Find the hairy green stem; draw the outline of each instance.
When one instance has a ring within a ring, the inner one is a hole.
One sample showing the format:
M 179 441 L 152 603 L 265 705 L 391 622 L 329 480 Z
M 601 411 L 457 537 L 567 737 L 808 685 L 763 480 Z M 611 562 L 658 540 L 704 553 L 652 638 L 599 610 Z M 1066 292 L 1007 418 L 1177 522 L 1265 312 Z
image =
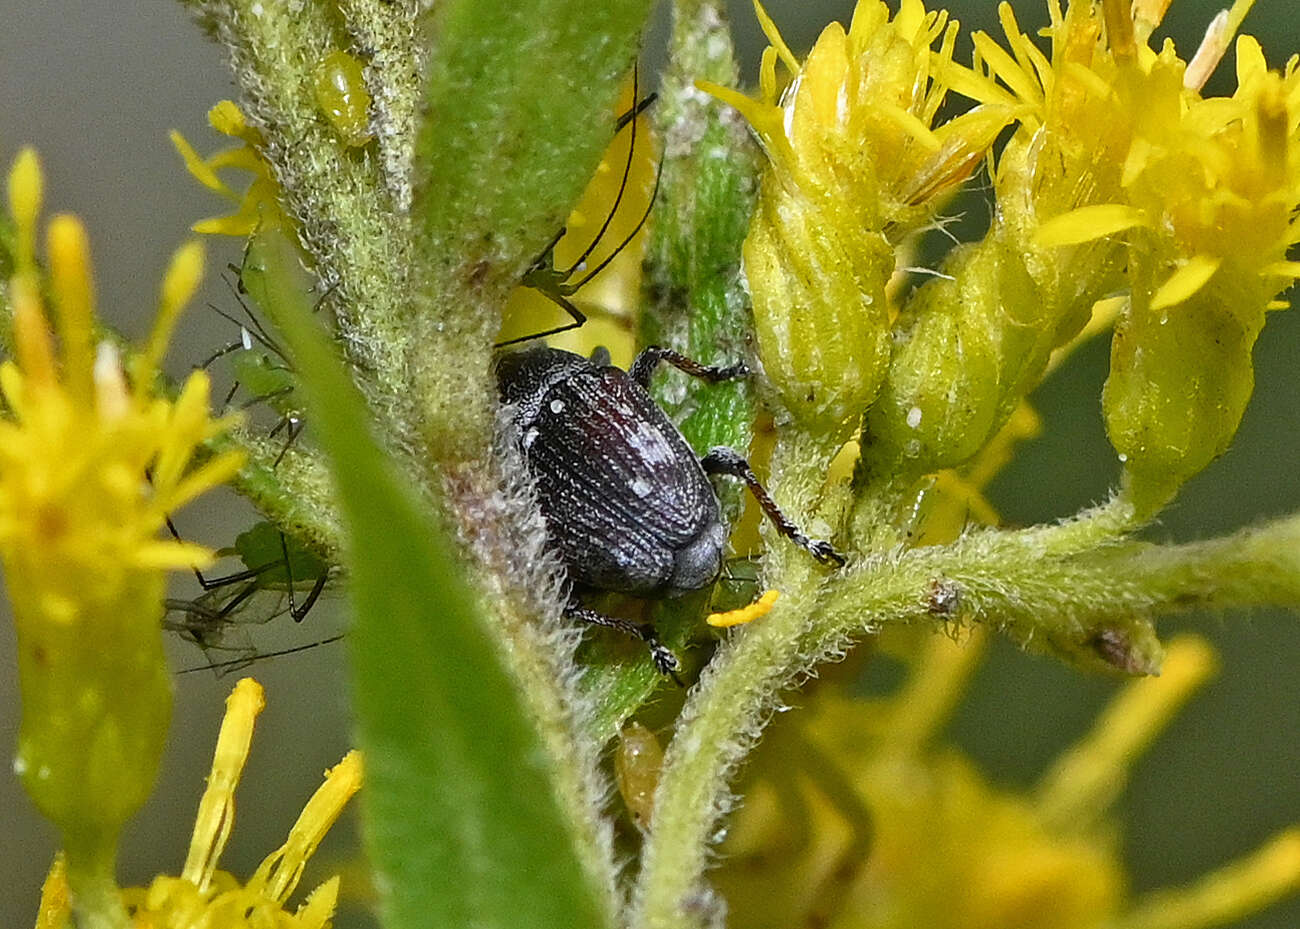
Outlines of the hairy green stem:
M 783 538 L 770 539 L 765 568 L 766 582 L 782 592 L 774 610 L 757 623 L 739 630 L 714 656 L 684 707 L 665 757 L 663 772 L 656 795 L 654 827 L 644 849 L 632 925 L 644 929 L 709 925 L 715 909 L 702 882 L 716 822 L 728 809 L 728 783 L 732 773 L 754 744 L 782 687 L 791 683 L 796 672 L 807 664 L 800 652 L 826 570 Z M 772 483 L 779 505 L 798 520 L 808 514 L 823 482 L 828 451 L 808 436 L 791 432 L 781 438 L 773 452 Z
M 295 445 L 285 450 L 284 441 L 241 429 L 215 438 L 207 446 L 213 454 L 237 448 L 242 450 L 249 456 L 244 466 L 232 482 L 232 486 L 278 526 L 324 558 L 337 562 L 343 547 L 343 530 L 335 503 L 333 486 L 324 462 L 314 450 Z
M 384 180 L 396 212 L 405 214 L 410 209 L 412 194 L 412 166 L 417 112 L 421 96 L 421 83 L 428 43 L 422 35 L 421 4 L 415 0 L 339 0 L 338 5 L 358 51 L 368 58 L 369 66 L 366 71 L 367 86 L 373 100 L 371 125 L 379 151 Z
M 67 879 L 77 926 L 81 929 L 130 929 L 132 924 L 122 903 L 121 894 L 114 877 L 116 834 L 108 840 L 101 836 L 90 840 L 78 842 L 67 835 L 65 853 Z
M 410 445 L 411 401 L 406 390 L 404 361 L 410 335 L 407 271 L 412 263 L 405 214 L 397 212 L 375 161 L 347 148 L 322 114 L 312 92 L 315 69 L 330 51 L 350 45 L 337 14 L 331 16 L 327 5 L 263 3 L 258 0 L 195 0 L 194 4 L 230 51 L 232 67 L 251 121 L 262 130 L 265 140 L 261 151 L 274 168 L 286 210 L 297 222 L 300 240 L 314 260 L 316 276 L 333 288 L 330 302 L 338 321 L 339 337 L 377 416 L 398 445 Z
M 972 533 L 953 544 L 880 555 L 856 563 L 825 582 L 793 563 L 776 578 L 784 595 L 772 613 L 735 636 L 715 657 L 687 704 L 666 757 L 655 808 L 655 828 L 646 845 L 634 925 L 648 929 L 705 925 L 703 873 L 719 817 L 726 813 L 729 778 L 756 739 L 777 694 L 821 662 L 841 652 L 848 642 L 892 623 L 964 621 L 989 624 L 1028 644 L 1048 647 L 1076 659 L 1133 672 L 1157 671 L 1160 651 L 1148 621 L 1151 616 L 1201 607 L 1223 608 L 1274 604 L 1300 609 L 1300 514 L 1211 541 L 1172 546 L 1130 541 L 1101 542 L 1105 510 L 1062 525 L 1012 532 L 991 530 Z

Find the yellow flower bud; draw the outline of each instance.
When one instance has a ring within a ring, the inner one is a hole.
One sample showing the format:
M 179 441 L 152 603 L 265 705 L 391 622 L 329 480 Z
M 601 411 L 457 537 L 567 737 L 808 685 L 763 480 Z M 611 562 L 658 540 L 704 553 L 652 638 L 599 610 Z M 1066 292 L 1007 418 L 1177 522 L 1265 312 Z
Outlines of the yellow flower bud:
M 980 161 L 1011 113 L 1005 106 L 981 107 L 932 129 L 932 124 L 948 90 L 941 73 L 951 58 L 957 27 L 941 12 L 927 12 L 920 0 L 903 0 L 896 16 L 879 0 L 861 0 L 848 30 L 836 23 L 828 25 L 802 65 L 794 57 L 761 7 L 757 15 L 773 46 L 764 54 L 760 101 L 711 84 L 705 88 L 740 111 L 752 125 L 770 160 L 744 251 L 744 270 L 753 304 L 759 356 L 786 414 L 808 431 L 845 439 L 879 390 L 889 358 L 891 312 L 884 291 L 895 267 L 895 249 L 905 238 L 928 224 L 940 206 Z M 791 83 L 778 100 L 777 59 L 794 75 Z
M 759 358 L 784 410 L 800 425 L 818 433 L 835 432 L 842 440 L 875 396 L 889 359 L 888 311 L 883 287 L 893 266 L 893 251 L 880 235 L 873 236 L 861 230 L 845 236 L 834 225 L 834 211 L 823 210 L 801 192 L 787 193 L 775 177 L 767 178 L 743 248 L 744 271 L 752 299 Z

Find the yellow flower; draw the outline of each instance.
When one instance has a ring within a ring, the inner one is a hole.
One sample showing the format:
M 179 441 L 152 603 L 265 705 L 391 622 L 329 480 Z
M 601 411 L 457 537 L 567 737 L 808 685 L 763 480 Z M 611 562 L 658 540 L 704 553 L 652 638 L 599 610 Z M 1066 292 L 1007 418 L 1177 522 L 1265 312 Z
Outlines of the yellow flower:
M 910 677 L 892 696 L 870 700 L 852 696 L 832 683 L 807 697 L 808 705 L 769 732 L 752 762 L 753 782 L 731 828 L 718 881 L 729 903 L 729 926 L 816 925 L 842 929 L 909 927 L 980 929 L 1190 929 L 1240 918 L 1300 888 L 1300 828 L 1285 829 L 1255 852 L 1183 888 L 1134 897 L 1128 892 L 1110 809 L 1123 787 L 1130 764 L 1213 671 L 1216 659 L 1206 642 L 1189 636 L 1171 642 L 1161 675 L 1126 684 L 1085 737 L 1059 759 L 1031 791 L 994 787 L 970 760 L 936 738 L 981 656 L 985 635 L 976 631 L 959 643 L 927 632 L 905 630 L 882 649 L 906 656 Z
M 172 693 L 160 636 L 166 570 L 206 564 L 210 556 L 202 547 L 157 538 L 167 514 L 235 474 L 242 459 L 232 452 L 195 464 L 199 446 L 231 425 L 208 416 L 208 380 L 202 372 L 192 374 L 174 400 L 157 395 L 158 365 L 177 317 L 197 286 L 204 258 L 197 242 L 179 248 L 163 282 L 157 318 L 149 342 L 123 366 L 115 343 L 99 339 L 85 230 L 72 216 L 57 216 L 49 223 L 46 278 L 35 264 L 35 236 L 41 201 L 41 172 L 34 152 L 26 149 L 16 160 L 9 181 L 10 204 L 17 239 L 15 272 L 7 283 L 14 358 L 0 365 L 0 389 L 6 406 L 0 418 L 0 557 L 16 626 L 23 712 L 16 767 L 38 808 L 62 830 L 74 886 L 89 871 L 109 880 L 117 833 L 151 789 L 167 730 Z M 44 295 L 53 298 L 54 332 Z
M 764 53 L 758 101 L 714 84 L 700 85 L 741 112 L 754 129 L 770 161 L 743 251 L 744 271 L 753 304 L 759 358 L 787 414 L 808 430 L 843 441 L 876 395 L 889 362 L 891 313 L 886 287 L 895 270 L 897 245 L 929 223 L 945 199 L 975 168 L 1012 112 L 1002 105 L 979 107 L 938 126 L 932 125 L 947 92 L 941 66 L 951 58 L 957 27 L 941 12 L 927 12 L 920 0 L 905 0 L 893 19 L 881 0 L 861 0 L 847 32 L 836 22 L 827 27 L 802 65 L 789 51 L 769 17 L 756 3 L 759 19 L 772 45 Z M 777 61 L 792 74 L 791 82 L 779 93 Z
M 170 138 L 192 176 L 208 189 L 237 204 L 236 212 L 228 215 L 201 220 L 192 226 L 194 232 L 245 237 L 263 225 L 279 228 L 291 228 L 292 224 L 280 205 L 280 189 L 271 167 L 260 151 L 263 142 L 260 131 L 248 125 L 243 113 L 233 101 L 222 100 L 208 112 L 209 125 L 224 135 L 240 140 L 241 144 L 219 151 L 204 159 L 177 130 L 171 130 Z M 247 171 L 253 178 L 242 194 L 236 192 L 221 179 L 217 172 L 228 168 Z
M 995 180 L 1001 216 L 1030 259 L 1049 302 L 1075 296 L 1053 335 L 1066 339 L 1086 321 L 1093 294 L 1124 289 L 1130 297 L 1117 323 L 1104 405 L 1110 438 L 1125 464 L 1127 491 L 1143 516 L 1155 511 L 1189 478 L 1228 447 L 1253 387 L 1251 351 L 1267 312 L 1300 271 L 1286 256 L 1300 236 L 1291 220 L 1300 202 L 1300 80 L 1295 57 L 1281 73 L 1268 71 L 1258 42 L 1247 35 L 1236 39 L 1238 87 L 1231 97 L 1205 97 L 1200 90 L 1230 44 L 1251 2 L 1242 0 L 1216 19 L 1192 61 L 1181 60 L 1169 42 L 1157 50 L 1146 43 L 1168 4 L 1107 1 L 1051 6 L 1051 56 L 1045 56 L 1022 34 L 1006 4 L 1000 9 L 1009 52 L 977 33 L 977 71 L 948 67 L 952 85 L 987 102 L 1021 107 L 1021 126 L 998 161 Z M 1006 86 L 990 90 L 989 74 Z
M 705 88 L 740 111 L 753 127 L 783 183 L 800 187 L 809 197 L 831 200 L 826 206 L 850 213 L 868 230 L 888 230 L 893 241 L 927 223 L 948 194 L 971 174 L 1013 112 L 998 104 L 980 107 L 935 126 L 935 119 L 949 89 L 943 76 L 957 37 L 958 23 L 948 21 L 946 11 L 927 11 L 920 0 L 903 0 L 895 16 L 881 0 L 860 0 L 847 33 L 839 23 L 828 24 L 802 65 L 787 47 L 769 15 L 755 2 L 760 23 L 771 44 L 763 57 L 758 101 L 711 83 Z M 791 76 L 783 91 L 776 70 L 779 61 Z
M 308 859 L 362 783 L 361 755 L 354 750 L 326 773 L 325 782 L 308 802 L 283 845 L 265 859 L 249 880 L 243 883 L 216 867 L 234 822 L 234 793 L 248 756 L 254 722 L 264 705 L 263 689 L 255 680 L 245 679 L 238 682 L 227 701 L 227 708 L 184 868 L 179 876 L 158 875 L 147 887 L 126 888 L 120 894 L 134 926 L 140 929 L 270 927 L 285 929 L 324 929 L 334 913 L 339 887 L 338 875 L 318 886 L 295 911 L 285 906 L 296 888 Z M 41 906 L 36 922 L 37 929 L 54 929 L 65 924 L 68 909 L 62 859 L 57 857 L 42 892 Z

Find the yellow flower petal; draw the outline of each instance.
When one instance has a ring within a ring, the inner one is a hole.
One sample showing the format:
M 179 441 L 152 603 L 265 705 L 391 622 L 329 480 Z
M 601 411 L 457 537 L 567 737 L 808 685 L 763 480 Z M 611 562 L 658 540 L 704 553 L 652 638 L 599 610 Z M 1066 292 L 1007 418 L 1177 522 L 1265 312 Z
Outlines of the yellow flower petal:
M 1115 929 L 1185 929 L 1232 924 L 1300 890 L 1300 827 L 1293 827 L 1284 831 L 1253 852 L 1200 878 L 1188 887 L 1151 893 L 1141 900 L 1135 910 L 1121 919 Z
M 83 400 L 91 394 L 93 366 L 93 315 L 94 296 L 87 236 L 84 226 L 74 216 L 60 215 L 51 220 L 47 234 L 51 284 L 59 321 L 59 333 L 64 355 L 64 374 L 72 393 Z
M 336 909 L 341 879 L 336 874 L 315 889 L 295 915 L 296 929 L 324 929 L 329 923 Z
M 247 137 L 251 131 L 242 110 L 231 100 L 221 100 L 210 109 L 208 113 L 209 124 L 217 131 L 225 135 L 239 138 L 250 141 Z
M 1150 309 L 1154 312 L 1158 312 L 1185 301 L 1202 289 L 1210 280 L 1218 270 L 1222 263 L 1222 258 L 1205 255 L 1197 255 L 1190 259 L 1173 273 L 1153 294 L 1150 303 Z
M 222 217 L 213 217 L 195 222 L 190 228 L 194 232 L 203 234 L 245 237 L 253 233 L 258 227 L 257 219 L 242 213 L 238 213 Z
M 779 597 L 779 592 L 773 589 L 767 591 L 754 602 L 744 607 L 738 609 L 720 613 L 709 613 L 705 621 L 711 626 L 725 628 L 748 623 L 769 613 Z
M 8 181 L 10 210 L 15 226 L 16 267 L 21 271 L 30 269 L 34 265 L 35 247 L 35 228 L 43 200 L 43 176 L 38 156 L 33 148 L 27 147 L 21 150 L 13 162 Z
M 1141 211 L 1123 204 L 1096 204 L 1078 208 L 1059 215 L 1042 223 L 1034 237 L 1034 244 L 1041 248 L 1076 245 L 1107 237 L 1144 224 L 1144 219 Z
M 205 187 L 214 192 L 234 199 L 236 195 L 220 178 L 211 167 L 177 130 L 170 130 L 169 137 L 173 145 L 181 156 L 187 171 Z
M 1110 804 L 1125 781 L 1128 765 L 1139 755 L 1193 693 L 1217 670 L 1218 661 L 1212 648 L 1200 637 L 1185 635 L 1170 641 L 1159 677 L 1147 677 L 1128 684 L 1100 715 L 1091 733 L 1062 756 L 1038 786 L 1038 801 L 1045 822 L 1060 824 L 1089 821 Z
M 226 702 L 226 711 L 218 737 L 212 765 L 204 794 L 200 801 L 198 815 L 186 861 L 180 875 L 202 893 L 206 891 L 233 824 L 235 791 L 248 757 L 256 718 L 265 707 L 265 695 L 261 685 L 250 677 L 238 682 Z
M 193 240 L 176 249 L 161 286 L 158 310 L 150 337 L 135 372 L 137 392 L 152 390 L 152 380 L 170 339 L 180 314 L 197 289 L 204 270 L 204 250 L 201 241 Z
M 287 899 L 298 883 L 307 859 L 313 854 L 319 842 L 335 821 L 350 798 L 362 785 L 362 760 L 359 752 L 351 751 L 335 767 L 326 772 L 326 780 L 307 803 L 283 846 L 264 860 L 248 883 L 248 888 L 280 901 Z
M 60 853 L 56 854 L 42 886 L 41 897 L 34 929 L 65 929 L 71 925 L 72 912 L 69 889 L 67 883 L 65 857 Z

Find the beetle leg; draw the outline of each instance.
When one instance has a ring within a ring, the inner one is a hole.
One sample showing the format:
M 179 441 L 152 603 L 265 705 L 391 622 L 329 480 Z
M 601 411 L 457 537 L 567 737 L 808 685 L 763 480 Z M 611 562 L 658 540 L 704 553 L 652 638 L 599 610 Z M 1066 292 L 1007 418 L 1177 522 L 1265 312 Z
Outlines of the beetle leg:
M 810 538 L 784 514 L 753 472 L 745 458 L 730 448 L 720 446 L 713 449 L 700 461 L 706 474 L 720 474 L 732 476 L 743 481 L 779 532 L 810 553 L 820 562 L 837 567 L 845 565 L 845 559 L 828 541 Z
M 658 364 L 662 361 L 669 363 L 686 373 L 712 383 L 747 376 L 750 372 L 746 365 L 739 363 L 728 366 L 706 365 L 693 360 L 671 349 L 659 346 L 648 346 L 639 353 L 628 371 L 629 376 L 642 387 L 648 390 L 650 378 Z
M 658 640 L 652 627 L 647 624 L 639 624 L 626 619 L 610 616 L 570 602 L 564 609 L 564 616 L 594 625 L 615 629 L 625 634 L 641 639 L 649 648 L 653 662 L 660 673 L 671 676 L 680 686 L 682 683 L 676 673 L 680 668 L 680 663 L 674 654 Z

